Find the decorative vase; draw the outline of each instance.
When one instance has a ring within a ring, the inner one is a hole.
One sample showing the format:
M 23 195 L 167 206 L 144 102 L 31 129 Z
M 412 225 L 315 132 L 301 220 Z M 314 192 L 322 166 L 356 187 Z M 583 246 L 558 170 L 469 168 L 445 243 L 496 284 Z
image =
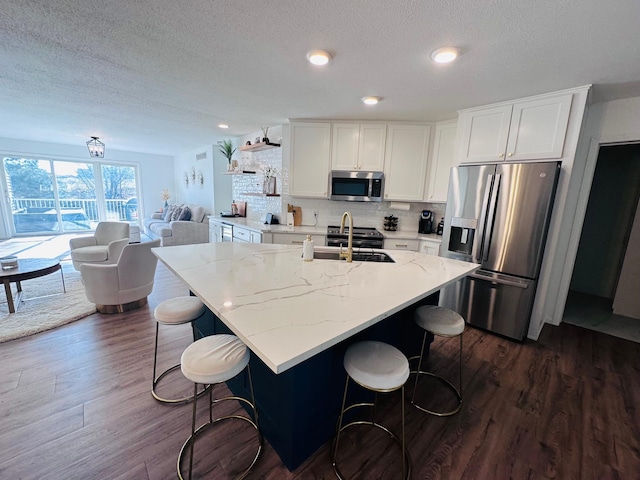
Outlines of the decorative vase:
M 164 206 L 164 210 L 165 212 L 168 207 L 168 202 L 169 201 L 165 200 Z
M 269 143 L 269 138 L 267 137 L 263 137 L 262 140 L 263 143 Z
M 274 195 L 276 192 L 276 177 L 265 177 L 263 184 L 263 193 L 269 195 Z

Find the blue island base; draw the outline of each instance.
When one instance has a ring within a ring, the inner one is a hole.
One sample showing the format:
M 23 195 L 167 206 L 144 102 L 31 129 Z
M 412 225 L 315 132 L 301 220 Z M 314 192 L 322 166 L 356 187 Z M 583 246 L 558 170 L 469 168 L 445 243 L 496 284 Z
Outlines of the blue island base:
M 328 441 L 333 438 L 341 404 L 346 374 L 343 367 L 344 354 L 349 345 L 361 340 L 378 340 L 394 345 L 409 357 L 419 354 L 424 331 L 414 324 L 413 313 L 417 306 L 425 304 L 437 304 L 437 293 L 388 318 L 298 365 L 277 375 L 256 356 L 252 354 L 250 362 L 261 431 L 289 470 L 293 471 Z M 209 312 L 196 322 L 202 334 L 232 333 L 221 320 Z M 234 394 L 249 397 L 249 390 L 246 372 L 226 383 Z M 368 392 L 354 388 L 349 390 L 353 401 L 362 401 L 367 398 Z

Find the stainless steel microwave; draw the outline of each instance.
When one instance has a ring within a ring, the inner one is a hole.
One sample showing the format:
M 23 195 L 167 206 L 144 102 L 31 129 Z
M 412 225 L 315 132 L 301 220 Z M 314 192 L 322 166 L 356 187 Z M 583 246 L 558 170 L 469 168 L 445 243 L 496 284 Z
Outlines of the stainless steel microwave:
M 382 201 L 384 188 L 384 172 L 358 171 L 331 171 L 330 178 L 330 200 L 359 201 L 365 202 L 370 201 Z

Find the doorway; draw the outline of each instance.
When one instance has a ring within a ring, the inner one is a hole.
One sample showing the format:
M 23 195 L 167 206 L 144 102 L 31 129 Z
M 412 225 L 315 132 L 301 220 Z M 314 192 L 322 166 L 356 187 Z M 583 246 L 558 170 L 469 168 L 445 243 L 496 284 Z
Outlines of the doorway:
M 613 306 L 632 228 L 640 196 L 640 144 L 602 146 L 599 151 L 591 189 L 564 314 L 562 321 L 640 342 L 640 320 L 614 314 Z

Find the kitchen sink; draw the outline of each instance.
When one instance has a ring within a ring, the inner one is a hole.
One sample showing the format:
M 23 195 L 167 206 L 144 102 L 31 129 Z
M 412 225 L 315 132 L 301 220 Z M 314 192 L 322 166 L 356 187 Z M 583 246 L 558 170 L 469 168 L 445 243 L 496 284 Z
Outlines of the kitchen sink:
M 381 262 L 386 263 L 396 263 L 391 256 L 384 252 L 353 252 L 353 261 Z M 322 251 L 314 250 L 314 259 L 320 259 L 339 260 L 339 251 Z

